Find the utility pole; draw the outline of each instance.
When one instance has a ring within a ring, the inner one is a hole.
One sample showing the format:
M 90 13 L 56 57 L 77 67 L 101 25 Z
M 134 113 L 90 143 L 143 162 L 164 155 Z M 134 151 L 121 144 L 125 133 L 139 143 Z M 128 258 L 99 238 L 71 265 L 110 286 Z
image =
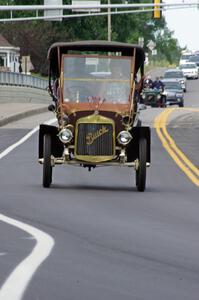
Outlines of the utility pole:
M 108 8 L 108 41 L 111 41 L 111 8 Z M 111 0 L 108 0 L 108 4 L 110 5 L 111 4 Z

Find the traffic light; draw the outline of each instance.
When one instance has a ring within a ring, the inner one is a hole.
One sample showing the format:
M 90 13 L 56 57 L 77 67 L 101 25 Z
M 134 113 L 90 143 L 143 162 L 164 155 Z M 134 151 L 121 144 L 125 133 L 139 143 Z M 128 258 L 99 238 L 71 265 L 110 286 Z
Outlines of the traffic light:
M 162 16 L 161 7 L 159 6 L 154 6 L 153 14 L 153 18 L 156 19 L 160 19 Z M 162 3 L 162 0 L 153 0 L 154 2 L 154 4 L 158 4 Z

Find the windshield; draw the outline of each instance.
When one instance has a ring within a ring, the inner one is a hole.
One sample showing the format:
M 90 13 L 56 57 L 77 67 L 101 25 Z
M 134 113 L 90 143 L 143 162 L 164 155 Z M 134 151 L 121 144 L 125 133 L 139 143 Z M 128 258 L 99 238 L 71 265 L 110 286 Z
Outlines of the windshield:
M 194 56 L 190 57 L 189 61 L 193 62 L 197 62 L 198 64 L 199 60 L 199 56 Z
M 187 60 L 193 55 L 189 54 L 185 54 L 181 56 L 181 60 Z
M 73 56 L 64 56 L 64 102 L 101 102 L 124 103 L 128 102 L 130 90 L 131 57 L 127 57 L 123 58 L 119 57 L 115 57 L 83 56 Z
M 184 64 L 186 65 L 181 65 L 180 68 L 183 69 L 196 69 L 197 67 L 197 65 L 195 64 Z
M 177 82 L 164 82 L 164 89 L 167 90 L 179 90 L 179 92 L 183 92 L 182 91 L 181 85 Z
M 165 78 L 182 78 L 183 77 L 183 73 L 180 71 L 181 72 L 177 71 L 173 71 L 169 72 L 166 72 L 164 75 Z

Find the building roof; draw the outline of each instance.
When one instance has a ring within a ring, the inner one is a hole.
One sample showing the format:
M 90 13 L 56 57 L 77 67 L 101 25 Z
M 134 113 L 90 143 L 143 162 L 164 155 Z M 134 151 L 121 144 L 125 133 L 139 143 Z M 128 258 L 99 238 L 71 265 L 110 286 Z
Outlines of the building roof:
M 0 33 L 0 47 L 13 47 L 13 45 L 11 45 Z

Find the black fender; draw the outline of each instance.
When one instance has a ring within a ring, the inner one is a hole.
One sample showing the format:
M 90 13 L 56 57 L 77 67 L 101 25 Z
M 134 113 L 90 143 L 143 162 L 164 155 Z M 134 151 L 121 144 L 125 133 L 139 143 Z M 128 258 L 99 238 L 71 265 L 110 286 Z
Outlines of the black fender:
M 43 158 L 43 138 L 45 134 L 49 134 L 51 137 L 51 154 L 55 157 L 61 157 L 63 153 L 64 148 L 63 144 L 60 140 L 57 135 L 58 133 L 58 128 L 55 126 L 48 125 L 44 124 L 41 124 L 39 128 L 39 159 L 42 158 Z
M 136 160 L 139 156 L 139 141 L 141 138 L 145 138 L 147 142 L 147 162 L 150 163 L 151 161 L 151 134 L 150 127 L 146 127 L 142 126 L 144 127 L 133 127 L 130 131 L 132 138 L 131 142 L 127 145 L 126 150 L 127 156 L 127 160 L 128 162 L 132 162 Z

